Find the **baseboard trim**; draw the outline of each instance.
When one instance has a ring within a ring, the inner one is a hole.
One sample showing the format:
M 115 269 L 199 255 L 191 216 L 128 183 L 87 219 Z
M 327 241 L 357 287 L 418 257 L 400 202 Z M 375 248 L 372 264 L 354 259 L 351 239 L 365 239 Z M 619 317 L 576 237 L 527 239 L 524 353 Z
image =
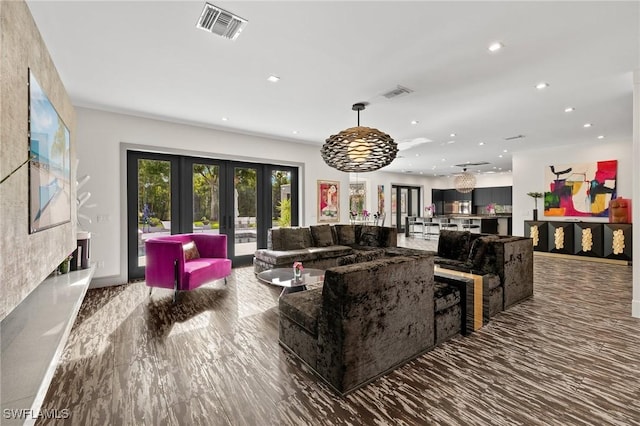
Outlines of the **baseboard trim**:
M 566 259 L 591 262 L 613 264 L 627 266 L 631 265 L 631 261 L 622 260 L 593 257 L 573 255 L 557 253 L 553 253 L 534 251 L 534 256 L 551 257 Z

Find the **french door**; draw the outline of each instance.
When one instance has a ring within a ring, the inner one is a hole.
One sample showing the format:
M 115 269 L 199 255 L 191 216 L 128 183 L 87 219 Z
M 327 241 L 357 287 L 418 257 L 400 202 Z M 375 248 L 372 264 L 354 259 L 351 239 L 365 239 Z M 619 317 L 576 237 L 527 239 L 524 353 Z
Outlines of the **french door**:
M 392 205 L 392 220 L 391 225 L 396 226 L 399 232 L 404 232 L 406 218 L 409 216 L 422 216 L 420 212 L 420 188 L 418 187 L 392 185 L 391 201 Z
M 145 256 L 144 241 L 155 236 L 195 232 L 227 235 L 228 255 L 234 266 L 250 264 L 256 249 L 266 247 L 267 231 L 270 227 L 298 225 L 298 189 L 297 168 L 291 167 L 249 163 L 213 159 L 129 151 L 127 156 L 128 240 L 128 279 L 144 278 Z

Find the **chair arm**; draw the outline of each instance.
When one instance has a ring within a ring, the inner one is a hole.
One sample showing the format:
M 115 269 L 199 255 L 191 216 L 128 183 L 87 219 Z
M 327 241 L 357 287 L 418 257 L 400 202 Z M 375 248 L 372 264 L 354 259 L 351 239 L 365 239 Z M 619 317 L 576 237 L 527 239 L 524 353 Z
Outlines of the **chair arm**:
M 175 271 L 174 262 L 178 259 L 178 276 L 181 280 L 184 273 L 184 264 L 185 264 L 183 247 L 181 241 L 154 240 L 153 238 L 145 241 L 146 259 L 146 268 L 145 277 L 147 285 L 150 286 L 170 288 L 174 288 Z
M 201 258 L 227 258 L 227 235 L 223 234 L 207 234 L 199 233 L 190 235 L 195 243 Z

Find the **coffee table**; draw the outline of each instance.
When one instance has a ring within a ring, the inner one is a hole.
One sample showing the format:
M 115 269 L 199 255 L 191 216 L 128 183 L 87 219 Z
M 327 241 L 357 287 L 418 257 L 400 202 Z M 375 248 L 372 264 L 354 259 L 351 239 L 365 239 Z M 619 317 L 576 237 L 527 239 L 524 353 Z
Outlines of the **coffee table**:
M 275 269 L 270 269 L 257 274 L 257 278 L 261 281 L 268 284 L 283 287 L 280 297 L 286 294 L 306 290 L 308 285 L 315 284 L 323 284 L 325 271 L 317 269 L 305 268 L 302 273 L 300 278 L 294 279 L 292 268 L 277 268 Z

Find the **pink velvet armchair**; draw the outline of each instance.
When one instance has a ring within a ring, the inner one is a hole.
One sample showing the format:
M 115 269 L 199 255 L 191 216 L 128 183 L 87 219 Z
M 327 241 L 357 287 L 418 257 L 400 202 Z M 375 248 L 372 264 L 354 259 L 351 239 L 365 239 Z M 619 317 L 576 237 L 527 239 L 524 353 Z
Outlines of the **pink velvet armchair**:
M 180 234 L 150 238 L 145 242 L 146 256 L 146 283 L 150 288 L 150 293 L 154 287 L 174 289 L 174 302 L 179 290 L 192 290 L 208 282 L 220 279 L 224 279 L 231 274 L 231 260 L 227 259 L 227 236 L 223 234 L 219 235 L 201 233 L 197 234 Z

